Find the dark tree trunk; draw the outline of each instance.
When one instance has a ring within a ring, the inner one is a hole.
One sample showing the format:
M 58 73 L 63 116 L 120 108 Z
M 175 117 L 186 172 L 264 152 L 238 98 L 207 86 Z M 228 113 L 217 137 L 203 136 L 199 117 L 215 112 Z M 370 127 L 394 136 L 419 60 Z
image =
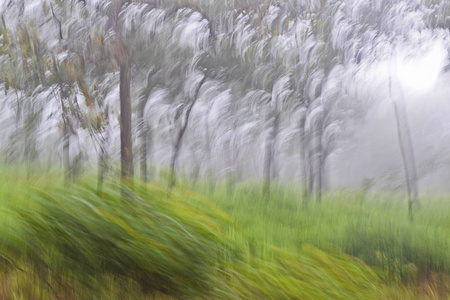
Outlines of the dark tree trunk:
M 405 175 L 406 182 L 406 186 L 408 197 L 408 214 L 411 221 L 413 221 L 413 203 L 418 203 L 417 173 L 416 172 L 415 159 L 413 146 L 405 110 L 404 104 L 401 104 L 393 102 L 394 111 L 397 125 L 398 139 L 402 158 Z
M 138 128 L 140 144 L 140 171 L 141 178 L 144 183 L 148 182 L 148 178 L 147 155 L 147 141 L 148 127 L 143 118 L 145 105 L 142 103 L 139 108 L 138 115 Z
M 170 164 L 170 170 L 169 187 L 172 188 L 176 185 L 176 164 L 182 143 L 183 138 L 189 122 L 190 113 L 198 98 L 198 94 L 202 86 L 208 77 L 205 75 L 198 85 L 196 89 L 194 94 L 194 98 L 191 103 L 186 112 L 184 122 L 181 127 L 179 131 L 174 145 L 173 152 Z
M 194 161 L 194 164 L 192 174 L 192 190 L 195 190 L 199 178 L 201 166 L 201 160 L 197 159 L 197 158 L 194 152 L 192 156 Z
M 130 90 L 131 70 L 127 55 L 125 52 L 120 65 L 120 106 L 121 112 L 120 116 L 121 130 L 121 177 L 123 181 L 132 182 L 133 180 L 133 163 L 132 140 L 132 129 L 131 124 L 132 118 Z
M 317 131 L 316 140 L 316 149 L 315 147 L 316 155 L 315 159 L 316 165 L 316 177 L 315 194 L 316 202 L 321 205 L 323 190 L 324 174 L 325 158 L 326 160 L 325 152 L 327 145 L 324 145 L 323 136 L 325 129 L 328 117 L 328 107 L 322 103 L 323 112 L 319 122 Z M 322 98 L 325 89 L 326 79 L 324 79 L 322 83 L 321 90 Z
M 312 143 L 312 139 L 313 138 L 309 137 L 309 146 L 307 154 L 308 158 L 307 162 L 308 162 L 308 173 L 307 196 L 310 198 L 312 196 L 314 185 L 314 152 Z
M 103 188 L 104 178 L 108 168 L 108 151 L 107 146 L 110 138 L 109 121 L 109 110 L 104 108 L 103 109 L 105 112 L 105 122 L 104 126 L 105 130 L 105 136 L 101 135 L 100 144 L 100 150 L 98 158 L 98 172 L 97 191 L 100 196 L 102 194 Z
M 302 116 L 300 123 L 300 161 L 302 173 L 302 187 L 303 191 L 302 200 L 302 204 L 303 208 L 307 208 L 309 203 L 310 195 L 310 190 L 308 182 L 309 178 L 309 174 L 308 172 L 309 168 L 308 165 L 309 161 L 308 156 L 308 151 L 309 143 L 306 134 L 305 126 L 306 116 Z
M 17 104 L 16 119 L 16 124 L 15 122 L 16 128 L 17 133 L 19 130 L 20 125 L 22 118 L 22 109 L 21 98 L 19 98 L 16 88 L 15 91 Z
M 317 164 L 316 173 L 316 179 L 315 192 L 316 202 L 321 205 L 322 199 L 322 186 L 323 182 L 322 179 L 323 173 L 322 175 L 323 170 L 322 163 L 323 157 L 323 153 L 322 144 L 320 141 L 321 137 L 321 133 L 318 137 L 318 146 L 316 164 Z
M 67 114 L 67 110 L 64 102 L 64 98 L 63 85 L 60 78 L 59 84 L 60 90 L 60 100 L 62 112 L 63 126 L 63 160 L 64 176 L 65 184 L 68 185 L 71 180 L 71 170 L 70 155 L 69 151 L 70 147 L 70 135 L 71 131 L 69 118 Z
M 103 153 L 100 153 L 98 159 L 98 170 L 97 187 L 97 191 L 98 195 L 102 195 L 103 189 L 104 178 L 105 170 L 105 165 Z
M 279 113 L 276 111 L 272 111 L 269 115 L 269 127 L 270 125 L 268 136 L 266 139 L 265 150 L 264 166 L 263 173 L 263 197 L 266 202 L 270 199 L 270 190 L 272 170 L 274 159 L 274 153 L 278 128 L 279 117 Z
M 152 149 L 153 143 L 153 134 L 152 129 L 149 125 L 147 128 L 146 137 L 146 154 L 147 160 L 145 161 L 150 162 L 150 166 L 147 162 L 147 168 L 148 181 L 154 178 L 154 166 L 152 166 L 152 161 L 153 147 Z
M 233 190 L 235 178 L 235 174 L 234 168 L 235 170 L 234 163 L 234 149 L 233 144 L 231 142 L 227 144 L 227 157 L 226 155 L 227 161 L 227 172 L 226 179 L 227 193 L 229 197 L 233 194 Z
M 68 121 L 64 115 L 63 120 L 63 157 L 64 171 L 65 175 L 64 177 L 66 186 L 70 183 L 71 179 L 71 174 L 70 155 L 70 151 L 69 153 L 70 145 L 70 126 Z
M 389 81 L 389 89 L 397 126 L 398 140 L 404 168 L 408 201 L 408 213 L 411 223 L 413 220 L 413 203 L 419 203 L 418 196 L 417 175 L 414 150 L 409 128 L 405 104 L 402 95 L 398 101 L 395 101 L 392 96 L 391 85 L 391 78 Z
M 98 172 L 97 191 L 100 196 L 102 194 L 104 179 L 108 164 L 108 155 L 106 147 L 109 137 L 109 131 L 106 132 L 106 137 L 102 139 L 102 143 L 100 146 L 100 152 L 98 158 Z
M 230 162 L 229 166 L 230 170 L 227 183 L 228 189 L 228 195 L 231 196 L 234 191 L 234 187 L 238 178 L 238 162 L 237 162 L 239 155 L 239 147 L 237 146 L 238 134 L 237 127 L 238 129 L 238 118 L 237 113 L 238 107 L 238 103 L 235 97 L 231 106 L 231 114 L 233 121 L 231 130 L 232 134 L 232 138 L 230 142 Z
M 37 40 L 34 46 L 34 52 L 36 60 L 36 65 L 39 81 L 43 86 L 45 83 L 45 75 L 42 66 L 41 58 L 39 53 L 38 50 L 38 43 Z
M 144 119 L 144 112 L 147 101 L 152 89 L 152 76 L 156 73 L 156 69 L 153 69 L 148 72 L 147 77 L 147 84 L 144 90 L 141 95 L 139 106 L 137 119 L 139 136 L 140 150 L 140 172 L 141 178 L 143 182 L 148 182 L 149 178 L 149 174 L 147 162 L 148 158 L 148 153 L 149 127 Z
M 183 126 L 178 133 L 176 141 L 174 146 L 170 164 L 170 170 L 169 187 L 172 188 L 175 186 L 176 182 L 176 169 L 175 171 L 176 163 L 178 157 L 184 133 Z
M 316 166 L 317 164 L 316 171 L 316 177 L 315 194 L 316 202 L 320 205 L 322 201 L 323 187 L 324 165 L 325 157 L 324 153 L 325 147 L 322 140 L 324 131 L 325 117 L 322 117 L 316 139 L 317 146 L 316 147 Z
M 212 165 L 211 144 L 211 136 L 208 122 L 206 122 L 205 127 L 205 154 L 206 160 L 208 164 L 206 172 L 206 178 L 208 185 L 208 191 L 210 196 L 212 196 L 214 192 L 215 187 L 215 183 L 213 175 Z
M 133 165 L 132 136 L 132 129 L 131 125 L 132 117 L 131 98 L 130 94 L 131 74 L 131 54 L 132 48 L 127 45 L 127 42 L 122 35 L 119 21 L 119 17 L 121 10 L 128 0 L 117 0 L 112 4 L 108 14 L 108 26 L 114 29 L 117 35 L 117 42 L 116 46 L 118 50 L 116 58 L 119 63 L 120 73 L 120 125 L 121 147 L 121 178 L 122 182 L 132 183 L 134 174 Z M 127 196 L 124 188 L 121 193 L 125 197 Z

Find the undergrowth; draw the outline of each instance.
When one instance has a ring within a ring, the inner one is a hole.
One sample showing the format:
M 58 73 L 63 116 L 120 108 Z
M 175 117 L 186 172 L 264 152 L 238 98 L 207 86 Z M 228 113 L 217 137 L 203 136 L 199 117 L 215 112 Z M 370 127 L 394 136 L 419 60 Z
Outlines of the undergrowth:
M 0 186 L 0 268 L 0 294 L 7 299 L 226 299 L 436 299 L 449 295 L 450 258 L 448 252 L 450 226 L 446 217 L 448 205 L 443 201 L 429 200 L 417 211 L 414 224 L 409 223 L 403 203 L 394 198 L 369 197 L 361 193 L 343 193 L 326 196 L 321 206 L 311 203 L 307 209 L 302 208 L 301 193 L 290 187 L 274 188 L 269 202 L 262 203 L 258 184 L 241 185 L 231 192 L 219 184 L 215 190 L 198 188 L 196 194 L 183 186 L 171 191 L 163 185 L 154 183 L 147 185 L 136 183 L 125 192 L 114 180 L 105 185 L 102 194 L 98 194 L 89 178 L 71 186 L 64 186 L 58 177 L 47 181 L 41 177 L 24 179 L 10 175 Z

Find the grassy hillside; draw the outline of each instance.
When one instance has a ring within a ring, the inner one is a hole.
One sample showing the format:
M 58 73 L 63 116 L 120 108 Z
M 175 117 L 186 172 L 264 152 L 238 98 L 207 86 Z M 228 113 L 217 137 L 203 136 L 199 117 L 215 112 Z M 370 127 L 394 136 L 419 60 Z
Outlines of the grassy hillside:
M 289 187 L 277 188 L 268 203 L 262 203 L 258 185 L 241 185 L 231 194 L 219 185 L 213 194 L 198 189 L 196 193 L 182 187 L 170 192 L 165 186 L 153 183 L 149 185 L 136 184 L 128 189 L 124 199 L 118 182 L 109 182 L 101 195 L 97 194 L 94 181 L 88 178 L 68 187 L 63 186 L 59 176 L 24 176 L 18 172 L 4 172 L 5 180 L 0 183 L 0 275 L 0 294 L 7 299 L 182 299 L 434 299 L 449 297 L 450 258 L 448 248 L 450 241 L 449 205 L 446 201 L 429 200 L 416 213 L 415 224 L 409 224 L 404 203 L 394 199 L 369 199 L 362 194 L 348 193 L 327 196 L 322 205 L 311 205 L 307 210 L 301 209 L 301 194 Z

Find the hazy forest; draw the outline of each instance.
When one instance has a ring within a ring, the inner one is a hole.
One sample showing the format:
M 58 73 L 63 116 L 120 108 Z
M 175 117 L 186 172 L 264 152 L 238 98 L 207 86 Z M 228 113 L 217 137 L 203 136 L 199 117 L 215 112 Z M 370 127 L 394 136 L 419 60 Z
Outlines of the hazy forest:
M 450 1 L 439 0 L 0 0 L 0 299 L 434 299 L 450 299 Z

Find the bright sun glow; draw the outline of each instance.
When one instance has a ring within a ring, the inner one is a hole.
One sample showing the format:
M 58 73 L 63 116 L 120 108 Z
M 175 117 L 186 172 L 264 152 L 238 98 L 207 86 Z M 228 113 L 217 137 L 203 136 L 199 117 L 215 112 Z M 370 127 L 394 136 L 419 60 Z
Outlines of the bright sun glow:
M 446 52 L 441 44 L 437 44 L 428 52 L 423 56 L 412 59 L 408 58 L 405 58 L 397 60 L 397 72 L 398 78 L 406 91 L 423 92 L 429 91 L 433 88 L 437 81 L 444 64 L 446 57 Z

